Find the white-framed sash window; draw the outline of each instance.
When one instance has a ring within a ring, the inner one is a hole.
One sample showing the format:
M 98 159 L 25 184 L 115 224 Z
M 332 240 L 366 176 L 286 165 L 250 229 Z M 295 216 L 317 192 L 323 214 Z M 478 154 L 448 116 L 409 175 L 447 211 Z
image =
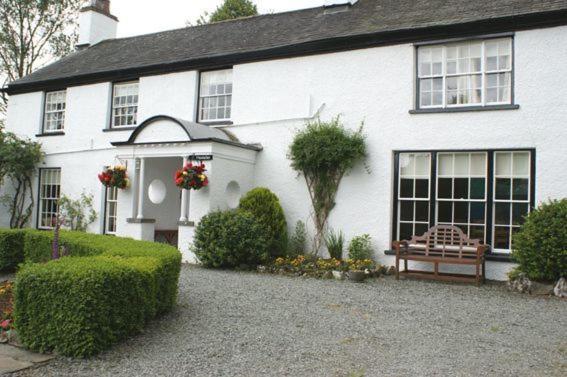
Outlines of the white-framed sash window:
M 66 90 L 62 90 L 45 93 L 44 119 L 43 122 L 43 133 L 49 133 L 58 132 L 64 130 L 66 105 Z
M 112 122 L 111 126 L 116 128 L 123 127 L 129 127 L 137 125 L 137 118 L 139 94 L 139 85 L 138 81 L 132 81 L 134 82 L 115 83 L 113 87 L 112 112 Z
M 57 218 L 61 184 L 61 168 L 50 168 L 48 169 L 40 169 L 40 176 L 38 208 L 38 228 L 43 229 L 51 229 L 55 226 L 55 222 Z
M 417 51 L 417 59 L 418 107 L 422 109 L 496 105 L 512 104 L 512 74 L 513 66 L 512 37 L 456 42 L 434 45 L 418 46 Z
M 118 195 L 118 187 L 107 187 L 105 194 L 105 225 L 104 234 L 115 234 L 117 225 L 117 217 Z
M 201 72 L 200 77 L 199 104 L 199 114 L 198 118 L 199 122 L 216 122 L 231 121 L 232 91 L 233 86 L 232 81 L 232 69 L 224 69 L 226 70 L 210 71 Z

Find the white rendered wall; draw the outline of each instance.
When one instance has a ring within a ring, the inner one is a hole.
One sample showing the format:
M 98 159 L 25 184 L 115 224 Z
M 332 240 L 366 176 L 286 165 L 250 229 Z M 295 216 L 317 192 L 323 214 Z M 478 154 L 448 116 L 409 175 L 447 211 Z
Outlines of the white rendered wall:
M 409 44 L 238 65 L 234 67 L 233 125 L 227 128 L 244 143 L 261 143 L 264 149 L 257 155 L 252 186 L 267 186 L 280 197 L 290 228 L 299 218 L 309 224 L 310 204 L 304 180 L 291 169 L 286 155 L 295 130 L 302 127 L 306 118 L 322 108 L 321 119 L 327 119 L 341 113 L 345 125 L 354 129 L 364 120 L 369 155 L 367 161 L 369 175 L 361 164 L 343 179 L 330 220 L 332 228 L 343 230 L 348 238 L 364 233 L 372 235 L 377 255 L 386 260 L 382 251 L 389 248 L 391 235 L 393 150 L 437 149 L 536 148 L 536 201 L 567 196 L 566 153 L 567 86 L 562 78 L 567 77 L 567 26 L 519 32 L 515 34 L 515 103 L 520 105 L 520 110 L 410 115 L 414 100 L 414 47 Z M 63 168 L 64 192 L 79 193 L 84 186 L 94 191 L 100 188 L 95 174 L 104 164 L 113 163 L 116 153 L 109 141 L 125 140 L 131 131 L 101 132 L 109 123 L 110 83 L 68 88 L 66 136 L 39 138 L 49 156 L 46 163 Z M 171 115 L 190 120 L 194 119 L 198 76 L 196 71 L 140 78 L 139 122 L 154 115 Z M 7 129 L 29 136 L 35 135 L 41 129 L 42 92 L 10 96 Z M 507 264 L 491 263 L 489 267 L 490 277 L 502 278 Z M 212 180 L 210 190 L 218 206 L 222 208 L 224 187 L 216 187 Z M 68 178 L 75 168 L 80 169 L 81 175 Z M 197 206 L 191 193 L 191 206 Z

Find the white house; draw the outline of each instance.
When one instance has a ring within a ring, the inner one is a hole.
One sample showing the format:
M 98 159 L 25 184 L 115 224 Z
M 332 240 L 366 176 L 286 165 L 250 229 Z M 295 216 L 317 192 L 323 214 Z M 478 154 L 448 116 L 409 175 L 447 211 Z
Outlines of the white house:
M 546 199 L 567 197 L 567 0 L 542 1 L 522 0 L 332 1 L 323 7 L 254 17 L 127 38 L 115 39 L 117 19 L 110 14 L 109 0 L 95 0 L 81 12 L 80 45 L 74 53 L 9 85 L 8 130 L 41 142 L 47 157 L 38 172 L 33 227 L 49 228 L 60 192 L 76 198 L 82 191 L 93 194 L 101 219 L 89 227 L 91 232 L 177 242 L 187 262 L 194 258 L 188 249 L 196 222 L 211 209 L 235 207 L 241 195 L 255 186 L 267 186 L 280 197 L 291 230 L 297 220 L 310 221 L 310 202 L 304 181 L 291 168 L 286 155 L 295 131 L 316 116 L 326 120 L 341 113 L 345 125 L 355 129 L 363 121 L 369 153 L 366 169 L 361 165 L 343 180 L 329 224 L 344 231 L 347 239 L 365 233 L 372 235 L 377 258 L 388 263 L 391 241 L 420 233 L 435 224 L 456 224 L 472 237 L 483 239 L 491 248 L 488 278 L 503 279 L 510 264 L 511 235 L 531 208 Z M 174 186 L 173 174 L 189 157 L 205 156 L 211 186 L 199 191 L 182 192 Z M 133 184 L 126 190 L 104 189 L 96 177 L 104 166 L 125 163 Z M 6 216 L 0 216 L 1 225 L 7 225 Z

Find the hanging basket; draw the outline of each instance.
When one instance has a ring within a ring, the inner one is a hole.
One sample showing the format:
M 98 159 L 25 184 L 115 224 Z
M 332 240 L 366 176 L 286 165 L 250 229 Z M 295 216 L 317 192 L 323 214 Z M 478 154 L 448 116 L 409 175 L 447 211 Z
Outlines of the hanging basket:
M 129 187 L 130 181 L 127 174 L 126 167 L 121 165 L 112 166 L 104 170 L 102 173 L 98 174 L 98 177 L 101 183 L 106 187 L 115 187 L 119 189 L 125 189 Z
M 204 163 L 193 164 L 192 162 L 188 162 L 182 169 L 176 171 L 174 180 L 177 187 L 181 189 L 194 190 L 198 190 L 209 185 L 208 176 L 205 174 L 206 170 Z

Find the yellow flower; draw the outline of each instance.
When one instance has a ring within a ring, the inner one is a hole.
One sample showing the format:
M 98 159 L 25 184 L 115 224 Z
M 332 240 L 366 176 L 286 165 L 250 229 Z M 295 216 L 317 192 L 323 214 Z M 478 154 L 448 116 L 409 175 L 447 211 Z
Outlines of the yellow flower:
M 183 173 L 184 176 L 187 176 L 188 174 L 187 170 L 186 172 L 185 170 Z

